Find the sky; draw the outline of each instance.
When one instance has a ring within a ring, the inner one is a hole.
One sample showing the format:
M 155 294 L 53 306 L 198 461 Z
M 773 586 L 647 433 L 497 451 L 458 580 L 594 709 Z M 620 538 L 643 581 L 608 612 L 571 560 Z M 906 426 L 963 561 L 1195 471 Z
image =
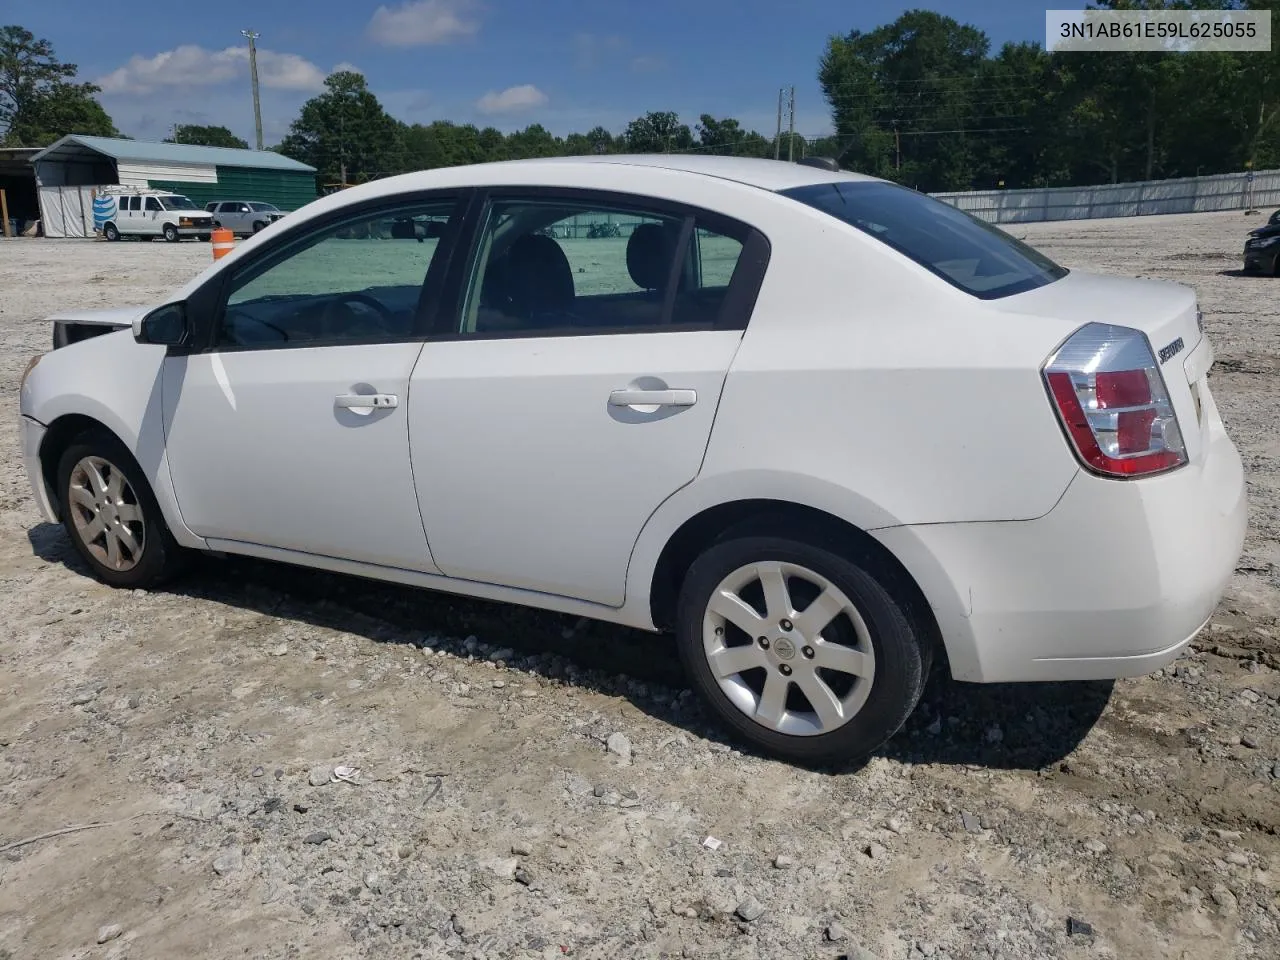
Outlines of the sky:
M 301 106 L 335 68 L 358 69 L 389 113 L 408 123 L 444 119 L 512 130 L 537 122 L 560 135 L 601 125 L 619 134 L 629 120 L 651 110 L 674 110 L 693 127 L 701 113 L 736 117 L 746 126 L 773 135 L 779 88 L 795 86 L 795 132 L 810 137 L 830 132 L 832 123 L 817 80 L 818 62 L 828 37 L 891 22 L 905 10 L 925 5 L 879 0 L 393 0 L 389 3 L 332 0 L 227 0 L 211 3 L 169 0 L 0 0 L 0 23 L 16 23 L 51 41 L 58 59 L 79 65 L 81 78 L 102 86 L 100 98 L 120 130 L 141 139 L 163 139 L 175 123 L 221 124 L 253 143 L 253 114 L 245 29 L 256 30 L 265 144 L 282 139 Z M 985 30 L 995 48 L 1009 40 L 1044 42 L 1044 9 L 1019 0 L 961 0 L 932 8 Z

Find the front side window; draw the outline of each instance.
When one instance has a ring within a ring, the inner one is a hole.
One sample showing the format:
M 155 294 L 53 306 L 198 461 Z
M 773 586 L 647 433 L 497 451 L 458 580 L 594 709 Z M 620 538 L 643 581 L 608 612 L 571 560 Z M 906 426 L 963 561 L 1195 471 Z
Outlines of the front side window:
M 170 195 L 162 198 L 164 207 L 169 210 L 198 210 L 197 206 L 188 197 L 177 195 Z
M 256 212 L 278 212 L 278 208 L 271 204 L 260 202 L 255 202 L 248 205 L 249 208 Z
M 145 198 L 145 209 L 148 211 L 159 212 L 163 209 L 158 199 L 152 195 Z
M 741 241 L 696 224 L 692 216 L 628 206 L 615 206 L 570 200 L 498 200 L 491 204 L 481 234 L 459 330 L 464 335 L 558 334 L 714 326 L 743 245 Z
M 826 213 L 878 239 L 969 294 L 984 299 L 1004 297 L 1049 284 L 1066 275 L 1066 269 L 1005 232 L 950 205 L 896 184 L 859 181 L 838 181 L 783 190 L 782 194 Z
M 224 347 L 273 346 L 406 340 L 416 336 L 419 299 L 430 268 L 437 255 L 455 207 L 454 200 L 441 200 L 381 211 L 334 224 L 289 245 L 278 254 L 245 267 L 233 276 L 216 342 Z

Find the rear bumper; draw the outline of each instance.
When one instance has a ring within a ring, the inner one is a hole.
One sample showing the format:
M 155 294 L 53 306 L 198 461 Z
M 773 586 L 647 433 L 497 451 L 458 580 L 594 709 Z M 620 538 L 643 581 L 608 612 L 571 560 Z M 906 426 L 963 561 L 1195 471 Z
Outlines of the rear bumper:
M 19 419 L 20 440 L 24 465 L 34 498 L 43 519 L 52 523 L 59 522 L 52 504 L 51 496 L 43 474 L 40 458 L 40 448 L 46 433 L 46 427 L 30 417 L 22 416 Z
M 1081 471 L 1052 512 L 1037 520 L 1023 522 L 944 524 L 886 529 L 874 533 L 911 571 L 935 612 L 955 679 L 978 682 L 1049 681 L 1108 679 L 1148 674 L 1172 661 L 1208 621 L 1224 591 L 1241 553 L 1248 518 L 1242 462 L 1214 409 L 1209 410 L 1205 449 L 1198 461 L 1166 475 L 1130 482 L 1107 480 Z

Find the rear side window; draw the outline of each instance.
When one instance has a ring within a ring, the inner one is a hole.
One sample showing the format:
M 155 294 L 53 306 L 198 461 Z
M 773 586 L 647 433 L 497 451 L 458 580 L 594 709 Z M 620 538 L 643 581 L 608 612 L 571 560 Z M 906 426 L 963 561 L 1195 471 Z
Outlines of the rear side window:
M 1066 269 L 994 226 L 931 197 L 891 183 L 840 181 L 784 190 L 782 194 L 820 210 L 880 240 L 971 295 L 984 299 L 1005 297 L 1052 283 L 1068 273 Z

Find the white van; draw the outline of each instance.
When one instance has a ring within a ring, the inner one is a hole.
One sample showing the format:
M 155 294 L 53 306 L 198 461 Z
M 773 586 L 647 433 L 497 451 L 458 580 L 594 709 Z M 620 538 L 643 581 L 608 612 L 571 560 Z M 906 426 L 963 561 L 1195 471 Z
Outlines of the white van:
M 213 228 L 213 218 L 185 196 L 164 191 L 135 189 L 123 190 L 107 190 L 97 193 L 94 204 L 95 225 L 106 239 L 114 241 L 124 236 L 152 237 L 163 236 L 168 242 L 176 242 L 186 236 L 208 241 Z

